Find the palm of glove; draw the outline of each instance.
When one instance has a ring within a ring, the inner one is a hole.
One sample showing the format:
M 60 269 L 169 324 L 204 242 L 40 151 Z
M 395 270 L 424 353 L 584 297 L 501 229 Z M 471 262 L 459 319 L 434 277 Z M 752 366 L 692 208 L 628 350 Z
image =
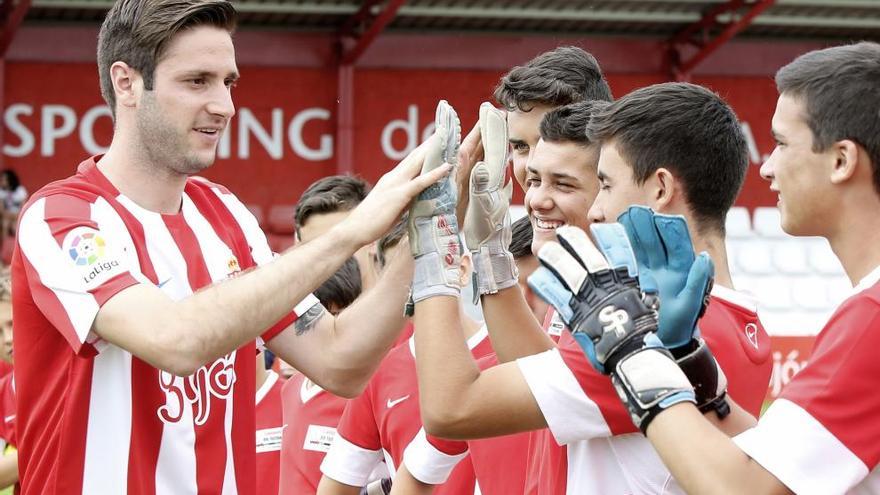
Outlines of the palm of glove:
M 652 298 L 645 298 L 637 285 L 635 260 L 622 227 L 616 224 L 592 226 L 591 230 L 597 239 L 602 253 L 584 232 L 576 227 L 564 226 L 556 230 L 559 243 L 547 243 L 538 254 L 542 266 L 529 279 L 529 284 L 536 293 L 559 310 L 561 316 L 595 368 L 604 373 L 610 373 L 619 359 L 642 346 L 645 335 L 657 330 L 657 317 Z
M 438 237 L 454 237 L 458 247 L 458 228 L 455 216 L 455 208 L 457 201 L 457 192 L 452 173 L 424 190 L 414 200 L 409 212 L 408 229 L 412 254 L 417 257 L 429 251 L 447 251 L 448 247 L 435 245 Z M 438 105 L 435 121 L 435 133 L 431 139 L 422 168 L 422 175 L 447 163 L 455 163 L 460 142 L 460 123 L 454 110 L 444 99 Z M 432 230 L 436 235 L 425 235 Z
M 480 108 L 479 126 L 485 159 L 475 165 L 470 177 L 469 199 L 464 232 L 467 245 L 473 250 L 479 250 L 480 246 L 490 241 L 496 242 L 500 248 L 506 249 L 510 243 L 510 221 L 508 212 L 512 189 L 512 183 L 507 176 L 507 155 L 508 139 L 505 114 L 488 103 L 483 103 Z
M 686 222 L 683 217 L 657 214 L 648 208 L 633 205 L 617 219 L 625 227 L 638 263 L 640 285 L 645 292 L 658 294 L 660 299 L 658 338 L 669 350 L 687 345 L 698 334 L 697 321 L 705 311 L 712 282 L 713 266 L 710 258 L 705 253 L 695 256 Z

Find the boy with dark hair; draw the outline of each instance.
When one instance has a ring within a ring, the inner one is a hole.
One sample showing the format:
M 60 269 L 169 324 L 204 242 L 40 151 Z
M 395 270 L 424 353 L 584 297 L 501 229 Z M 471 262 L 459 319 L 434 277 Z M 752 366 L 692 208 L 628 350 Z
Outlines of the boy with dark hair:
M 254 454 L 255 345 L 257 341 L 329 389 L 346 396 L 357 395 L 403 325 L 399 307 L 406 298 L 405 280 L 410 279 L 410 263 L 391 265 L 377 287 L 337 320 L 309 293 L 356 251 L 387 231 L 414 196 L 450 169 L 443 166 L 430 177 L 414 180 L 426 152 L 440 143 L 434 138 L 389 173 L 345 221 L 320 238 L 274 257 L 258 224 L 244 205 L 224 187 L 190 177 L 213 164 L 222 133 L 235 113 L 231 90 L 239 76 L 231 34 L 237 17 L 231 2 L 218 0 L 119 0 L 111 7 L 99 32 L 98 61 L 102 92 L 114 114 L 113 139 L 106 154 L 85 159 L 72 177 L 48 185 L 33 195 L 22 210 L 12 265 L 19 450 L 22 493 L 234 493 L 251 491 L 255 485 Z
M 880 167 L 880 96 L 875 88 L 880 76 L 880 44 L 864 42 L 806 53 L 778 71 L 776 79 L 780 94 L 771 127 L 777 146 L 760 171 L 778 194 L 782 226 L 788 234 L 826 237 L 855 287 L 852 296 L 840 305 L 818 337 L 809 363 L 792 380 L 757 423 L 734 408 L 730 416 L 719 424 L 693 406 L 693 389 L 686 376 L 662 349 L 650 348 L 638 350 L 633 359 L 642 355 L 655 357 L 652 386 L 664 391 L 653 406 L 626 401 L 629 407 L 642 409 L 652 419 L 641 426 L 681 486 L 691 493 L 729 492 L 734 493 L 779 494 L 877 493 L 880 452 L 880 425 L 874 413 L 880 405 L 875 383 L 880 370 L 875 350 L 880 344 L 877 319 L 880 296 L 880 252 L 876 247 L 880 241 L 880 189 L 876 178 Z M 685 297 L 661 293 L 660 319 L 664 317 L 664 308 L 688 303 Z M 617 367 L 618 380 L 631 383 L 636 391 L 641 383 L 630 369 Z M 637 254 L 656 256 L 656 250 L 635 246 Z M 743 425 L 750 427 L 731 439 L 728 434 L 743 431 Z M 676 267 L 680 278 L 687 270 Z
M 521 66 L 515 67 L 501 79 L 494 93 L 495 99 L 506 111 L 514 177 L 525 190 L 526 164 L 540 138 L 538 126 L 546 113 L 557 107 L 585 101 L 612 101 L 611 91 L 597 61 L 592 55 L 577 47 L 565 46 L 543 53 Z

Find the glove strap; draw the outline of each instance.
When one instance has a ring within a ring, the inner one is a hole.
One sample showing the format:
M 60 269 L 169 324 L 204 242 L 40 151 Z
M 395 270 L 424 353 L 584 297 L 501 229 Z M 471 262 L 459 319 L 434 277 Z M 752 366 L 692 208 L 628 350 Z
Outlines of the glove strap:
M 675 360 L 694 388 L 696 403 L 701 412 L 706 413 L 714 410 L 721 420 L 730 413 L 730 408 L 726 399 L 727 379 L 710 350 L 703 339 L 695 339 L 689 351 Z
M 459 271 L 461 259 L 461 247 L 455 215 L 437 215 L 430 217 L 415 218 L 413 226 L 417 233 L 416 245 L 410 244 L 415 255 L 414 272 L 412 291 L 412 301 L 416 303 L 429 297 L 444 295 L 460 297 Z
M 675 404 L 686 402 L 695 403 L 694 390 L 687 378 L 668 351 L 661 347 L 648 346 L 623 357 L 617 364 L 611 376 L 617 393 L 629 410 L 634 423 L 644 434 L 650 423 L 659 413 Z
M 474 305 L 481 295 L 494 294 L 500 290 L 515 286 L 518 280 L 518 271 L 513 257 L 510 252 L 498 245 L 487 244 L 482 246 L 476 251 L 471 252 L 474 265 Z

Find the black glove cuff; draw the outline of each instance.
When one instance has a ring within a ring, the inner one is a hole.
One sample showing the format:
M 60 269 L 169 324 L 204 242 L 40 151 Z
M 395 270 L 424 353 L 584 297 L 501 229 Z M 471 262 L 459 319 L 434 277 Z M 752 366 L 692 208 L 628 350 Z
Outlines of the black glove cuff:
M 727 379 L 718 365 L 711 351 L 702 339 L 694 339 L 687 345 L 677 349 L 674 355 L 677 363 L 693 386 L 698 408 L 704 413 L 714 410 L 721 420 L 728 415 L 730 411 L 729 405 L 726 400 Z M 690 349 L 689 353 L 685 349 Z

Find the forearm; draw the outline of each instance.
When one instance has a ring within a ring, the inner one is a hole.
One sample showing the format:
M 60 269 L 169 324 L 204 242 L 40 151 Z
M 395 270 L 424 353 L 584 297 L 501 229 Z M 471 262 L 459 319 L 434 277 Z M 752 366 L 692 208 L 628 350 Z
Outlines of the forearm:
M 485 322 L 488 329 L 493 348 L 500 362 L 512 361 L 519 358 L 539 353 L 554 347 L 554 343 L 544 331 L 526 302 L 518 285 L 501 290 L 494 294 L 483 296 L 481 300 Z
M 317 495 L 359 495 L 361 488 L 348 485 L 338 482 L 324 475 L 321 479 L 317 491 Z
M 109 300 L 99 312 L 92 327 L 97 334 L 157 367 L 181 376 L 188 375 L 202 365 L 230 352 L 258 336 L 284 317 L 305 297 L 336 270 L 359 247 L 343 230 L 337 228 L 314 240 L 289 251 L 267 265 L 254 269 L 234 278 L 205 288 L 188 297 L 175 302 L 155 287 L 144 284 L 124 290 Z
M 416 355 L 421 411 L 426 431 L 441 436 L 467 422 L 470 388 L 481 375 L 466 344 L 458 309 L 459 299 L 454 297 L 439 296 L 427 299 L 416 304 L 414 320 L 415 324 Z
M 13 485 L 19 480 L 18 465 L 18 452 L 13 452 L 7 455 L 0 456 L 0 488 L 5 488 Z
M 789 493 L 779 481 L 737 447 L 731 439 L 708 420 L 690 403 L 682 403 L 671 407 L 657 416 L 648 427 L 647 436 L 671 473 L 687 493 L 702 494 L 736 494 L 747 493 L 759 495 Z
M 402 464 L 396 474 L 392 486 L 391 495 L 429 495 L 433 493 L 434 485 L 424 483 L 413 477 L 407 468 L 405 464 Z
M 350 371 L 351 379 L 367 381 L 398 336 L 406 323 L 404 315 L 404 307 L 409 294 L 409 286 L 412 279 L 413 261 L 408 251 L 408 245 L 404 239 L 396 249 L 393 255 L 375 286 L 365 293 L 337 317 L 333 333 L 327 344 L 327 354 Z

